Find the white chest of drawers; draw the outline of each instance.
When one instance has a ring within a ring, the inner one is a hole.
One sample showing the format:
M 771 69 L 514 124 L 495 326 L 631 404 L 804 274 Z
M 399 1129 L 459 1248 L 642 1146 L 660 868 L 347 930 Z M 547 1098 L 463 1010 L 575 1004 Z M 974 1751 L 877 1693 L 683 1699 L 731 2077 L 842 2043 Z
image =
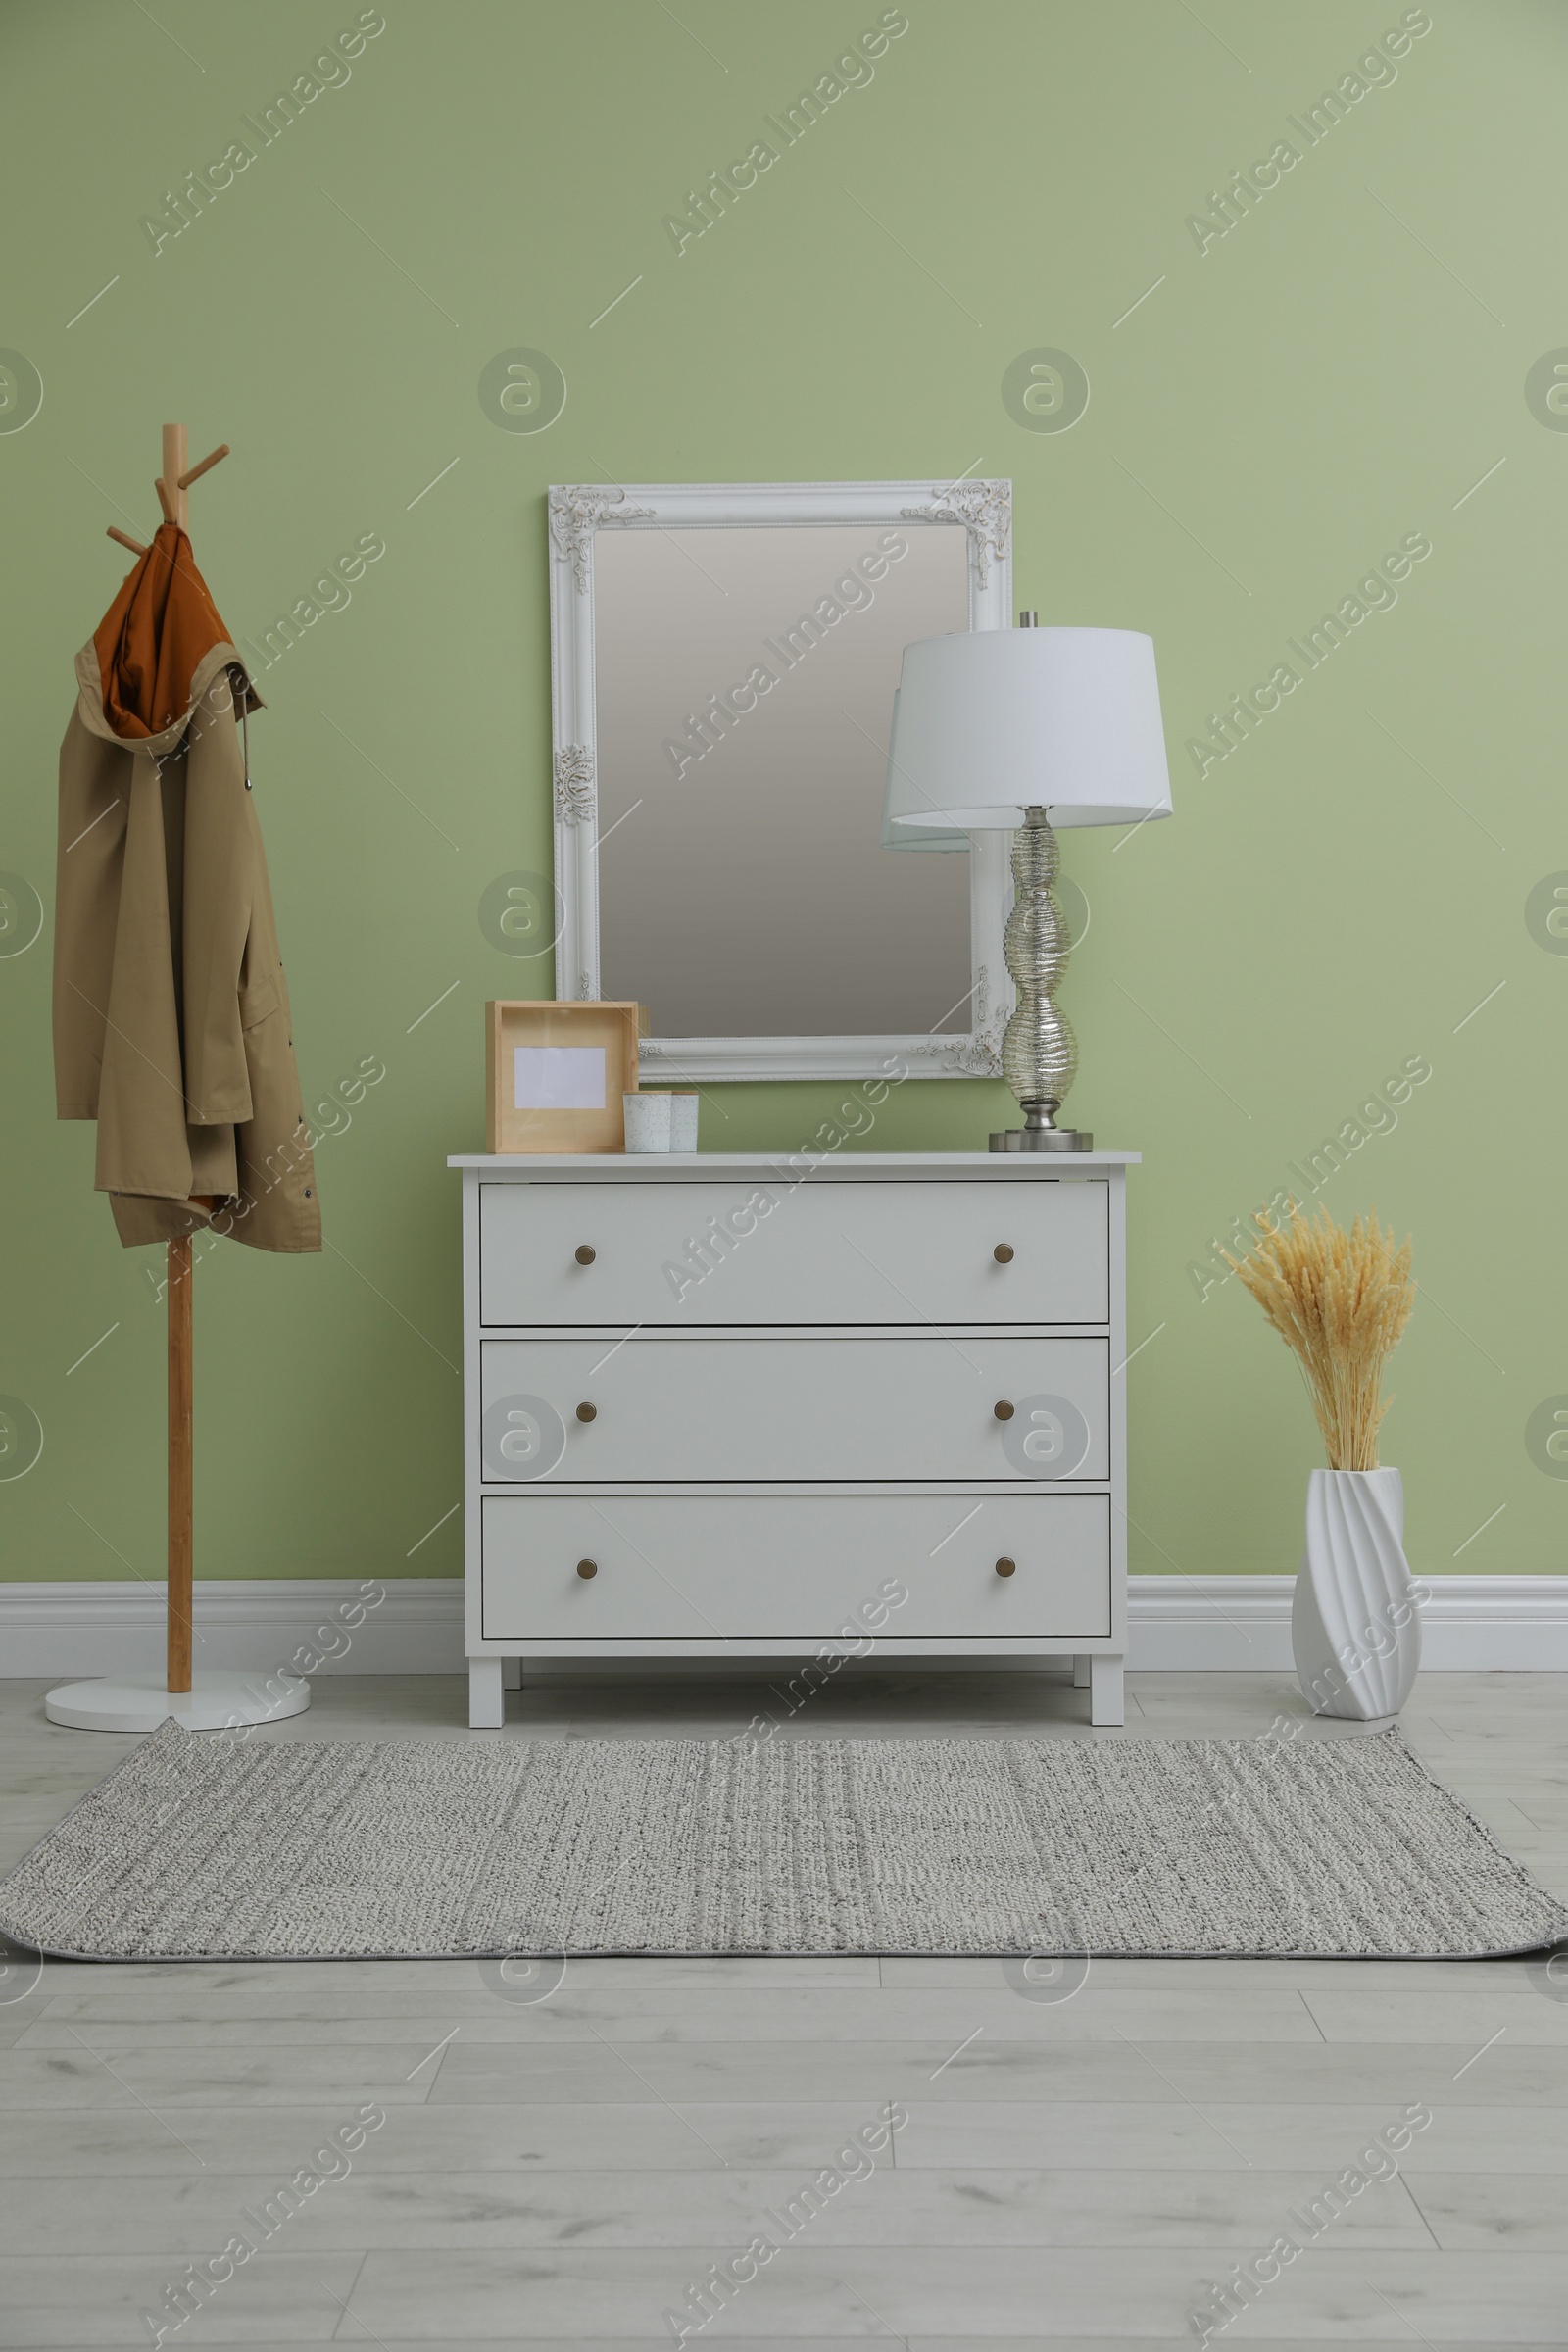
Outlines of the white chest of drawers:
M 501 1724 L 507 1665 L 527 1658 L 810 1660 L 1071 1657 L 1095 1723 L 1121 1722 L 1125 1636 L 1124 1182 L 1136 1154 L 859 1153 L 801 1163 L 766 1155 L 454 1157 L 464 1184 L 466 1645 L 473 1725 Z

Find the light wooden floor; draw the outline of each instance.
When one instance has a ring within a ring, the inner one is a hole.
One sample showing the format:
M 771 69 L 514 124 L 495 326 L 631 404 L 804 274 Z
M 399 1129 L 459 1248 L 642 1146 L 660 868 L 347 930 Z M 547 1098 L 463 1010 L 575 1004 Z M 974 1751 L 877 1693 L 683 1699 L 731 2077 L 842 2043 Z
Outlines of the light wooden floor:
M 0 2007 L 0 2344 L 11 2347 L 146 2345 L 169 2285 L 223 2248 L 362 2107 L 386 2121 L 166 2343 L 567 2346 L 617 2352 L 670 2344 L 688 2284 L 760 2235 L 786 2239 L 778 2215 L 890 2101 L 910 2117 L 868 2177 L 842 2185 L 691 2343 L 795 2348 L 903 2343 L 918 2351 L 1195 2342 L 1186 2318 L 1236 2266 L 1310 2230 L 1295 2221 L 1406 2107 L 1432 2111 L 1395 2178 L 1367 2186 L 1213 2343 L 1473 2346 L 1568 2345 L 1568 1984 L 1546 1987 L 1539 1964 L 1098 1962 L 1072 1999 L 1040 2002 L 1010 1987 L 998 1962 L 847 1961 L 574 1962 L 547 2001 L 510 1999 L 471 1962 L 102 1969 L 47 1962 L 37 1987 Z M 1083 1693 L 1012 1676 L 878 1677 L 822 1693 L 782 1735 L 1250 1736 L 1304 1708 L 1287 1677 L 1130 1677 L 1127 1734 L 1086 1731 Z M 1568 1682 L 1548 1676 L 1430 1676 L 1420 1685 L 1405 1730 L 1422 1756 L 1548 1886 L 1568 1897 Z M 456 1680 L 318 1680 L 312 1714 L 260 1737 L 732 1734 L 772 1699 L 760 1685 L 536 1686 L 504 1734 L 468 1734 Z M 45 1725 L 39 1684 L 0 1683 L 0 1862 L 9 1865 L 134 1742 Z

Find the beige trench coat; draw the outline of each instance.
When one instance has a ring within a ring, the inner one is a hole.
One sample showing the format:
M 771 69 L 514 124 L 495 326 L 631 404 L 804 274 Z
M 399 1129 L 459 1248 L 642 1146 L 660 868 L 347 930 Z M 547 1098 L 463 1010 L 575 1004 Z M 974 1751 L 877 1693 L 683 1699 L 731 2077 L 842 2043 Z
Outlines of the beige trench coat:
M 107 722 L 98 652 L 90 641 L 75 661 L 80 692 L 62 746 L 54 986 L 54 1032 L 59 1117 L 98 1121 L 95 1187 L 109 1193 L 120 1239 L 127 1247 L 178 1237 L 205 1226 L 268 1251 L 302 1252 L 321 1250 L 319 1203 L 293 1052 L 292 1026 L 261 835 L 246 770 L 235 697 L 259 703 L 231 644 L 213 644 L 192 673 L 186 710 L 164 731 L 127 743 Z

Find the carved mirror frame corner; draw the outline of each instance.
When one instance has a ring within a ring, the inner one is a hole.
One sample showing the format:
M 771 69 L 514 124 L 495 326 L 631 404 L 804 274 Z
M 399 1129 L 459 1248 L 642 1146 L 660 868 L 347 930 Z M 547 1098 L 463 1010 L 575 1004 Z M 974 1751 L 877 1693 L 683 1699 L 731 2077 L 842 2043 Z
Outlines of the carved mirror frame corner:
M 548 495 L 555 880 L 560 901 L 556 996 L 592 1002 L 600 995 L 594 572 L 594 545 L 600 529 L 714 528 L 767 525 L 911 525 L 966 532 L 970 629 L 1004 628 L 1011 625 L 1011 481 L 994 479 L 949 484 L 928 481 L 760 485 L 558 485 Z M 1003 955 L 1003 931 L 1010 900 L 1009 833 L 985 831 L 969 837 L 972 1026 L 965 1032 L 643 1039 L 642 1076 L 698 1080 L 858 1079 L 884 1075 L 896 1063 L 917 1078 L 1001 1076 L 1001 1040 L 1014 1001 Z

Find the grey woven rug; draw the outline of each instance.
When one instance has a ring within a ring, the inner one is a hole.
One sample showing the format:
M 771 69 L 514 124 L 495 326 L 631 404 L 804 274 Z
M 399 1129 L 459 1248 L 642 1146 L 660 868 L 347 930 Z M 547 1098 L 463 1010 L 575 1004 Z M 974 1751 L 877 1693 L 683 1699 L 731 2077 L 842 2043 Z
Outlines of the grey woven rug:
M 237 1741 L 169 1726 L 147 1740 L 0 1884 L 0 1925 L 16 1941 L 62 1956 L 131 1960 L 628 1953 L 1484 1956 L 1534 1949 L 1568 1936 L 1568 1915 L 1413 1756 L 1398 1734 L 1294 1741 L 824 1740 L 751 1745 L 684 1740 Z

